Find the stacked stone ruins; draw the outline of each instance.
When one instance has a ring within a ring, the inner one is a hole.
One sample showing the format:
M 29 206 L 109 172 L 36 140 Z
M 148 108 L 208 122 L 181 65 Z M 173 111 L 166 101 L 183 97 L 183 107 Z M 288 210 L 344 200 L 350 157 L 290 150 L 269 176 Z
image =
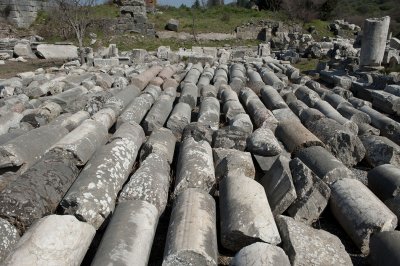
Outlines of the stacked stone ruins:
M 385 74 L 379 71 L 388 49 L 398 49 L 396 38 L 387 39 L 389 18 L 367 20 L 364 24 L 360 48 L 354 47 L 354 41 L 339 39 L 318 43 L 294 33 L 285 35 L 278 29 L 273 37 L 288 36 L 286 42 L 272 41 L 253 47 L 195 47 L 173 51 L 164 45 L 154 52 L 138 49 L 120 52 L 115 44 L 99 51 L 87 50 L 84 63 L 74 59 L 61 66 L 21 73 L 0 82 L 0 264 L 5 265 L 236 265 L 369 265 L 378 266 L 400 265 L 400 235 L 398 224 L 400 216 L 400 73 Z M 304 75 L 292 62 L 298 52 L 289 48 L 302 43 L 303 53 L 330 54 L 330 61 L 320 63 L 315 71 Z M 51 56 L 69 48 L 38 44 L 34 49 L 17 41 L 4 48 Z M 126 20 L 144 19 L 141 1 L 121 1 L 121 12 L 128 13 Z M 353 27 L 338 20 L 337 25 Z

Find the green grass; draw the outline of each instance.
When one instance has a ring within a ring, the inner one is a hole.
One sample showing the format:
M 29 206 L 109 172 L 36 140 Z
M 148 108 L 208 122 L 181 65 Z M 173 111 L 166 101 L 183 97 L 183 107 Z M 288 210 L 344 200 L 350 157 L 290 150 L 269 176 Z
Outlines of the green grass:
M 320 39 L 323 37 L 334 37 L 334 34 L 328 28 L 330 23 L 326 21 L 318 20 L 311 20 L 313 21 L 304 24 L 303 28 L 305 31 L 308 30 L 309 27 L 314 26 L 316 30 L 316 34 L 312 34 L 315 39 Z
M 294 64 L 294 67 L 298 68 L 302 73 L 304 73 L 311 70 L 315 70 L 317 65 L 319 61 L 318 59 L 305 59 L 307 60 L 302 60 L 296 64 Z

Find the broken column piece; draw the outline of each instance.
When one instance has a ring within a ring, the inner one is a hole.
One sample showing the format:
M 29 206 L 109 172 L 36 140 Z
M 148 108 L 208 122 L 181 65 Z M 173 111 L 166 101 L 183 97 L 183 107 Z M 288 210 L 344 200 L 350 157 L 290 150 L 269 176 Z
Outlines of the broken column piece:
M 199 95 L 199 89 L 195 84 L 191 83 L 187 83 L 183 85 L 181 94 L 179 100 L 179 102 L 183 102 L 189 104 L 193 110 L 197 105 L 197 99 Z
M 176 141 L 176 138 L 172 132 L 172 131 L 166 128 L 160 128 L 152 132 L 152 133 L 143 146 L 141 150 L 140 157 L 141 161 L 145 160 L 146 157 L 152 153 L 156 153 L 161 156 L 162 156 L 167 160 L 170 165 L 173 159 Z
M 255 168 L 252 159 L 251 154 L 247 152 L 244 152 L 233 149 L 213 148 L 213 153 L 215 169 L 215 174 L 218 181 L 224 177 L 230 174 L 234 174 L 243 175 L 254 180 L 255 176 Z
M 216 98 L 212 97 L 206 97 L 204 98 L 203 98 L 201 103 L 199 113 L 198 122 L 201 123 L 208 125 L 214 130 L 218 130 L 219 126 L 220 118 L 220 104 L 218 100 Z
M 381 232 L 373 234 L 370 239 L 370 244 L 369 249 L 370 247 L 369 262 L 374 266 L 385 266 L 400 265 L 400 231 L 387 231 L 385 232 Z
M 368 172 L 368 186 L 374 194 L 384 202 L 387 200 L 400 195 L 400 169 L 390 164 L 385 164 L 377 167 Z
M 131 79 L 131 83 L 136 86 L 141 90 L 143 90 L 147 85 L 162 69 L 162 67 L 158 65 L 156 65 L 146 70 L 138 75 L 132 77 Z
M 370 135 L 372 136 L 363 136 L 360 138 L 366 151 L 365 158 L 368 163 L 373 167 L 375 167 L 384 164 L 391 164 L 397 167 L 400 167 L 400 146 L 395 143 L 387 138 L 382 136 Z
M 162 94 L 158 99 L 148 113 L 142 123 L 142 126 L 146 134 L 146 135 L 150 135 L 153 131 L 164 126 L 172 110 L 175 98 L 165 94 Z
M 223 246 L 233 251 L 237 251 L 246 246 L 261 240 L 262 241 L 275 245 L 279 244 L 281 241 L 271 210 L 268 203 L 267 197 L 262 186 L 254 180 L 247 177 L 235 175 L 229 175 L 222 180 L 220 184 L 220 205 L 225 207 L 220 209 L 221 223 L 221 241 Z
M 1 218 L 0 219 L 0 234 L 2 239 L 0 242 L 0 263 L 3 262 L 3 261 L 14 248 L 16 244 L 20 238 L 20 236 L 16 228 L 11 224 L 7 221 Z
M 138 97 L 133 100 L 126 108 L 123 112 L 118 118 L 116 125 L 117 129 L 122 123 L 132 121 L 137 123 L 140 124 L 143 119 L 148 111 L 149 111 L 155 100 L 154 99 L 150 94 L 144 93 Z
M 369 250 L 369 243 L 370 235 L 375 232 L 388 231 L 393 231 L 397 226 L 397 217 L 364 185 L 359 181 L 355 179 L 344 178 L 331 185 L 331 192 L 330 205 L 332 212 L 337 220 L 353 241 L 360 249 L 363 254 L 368 254 Z
M 186 103 L 182 103 L 182 102 L 176 104 L 167 122 L 167 128 L 169 128 L 174 134 L 179 141 L 183 133 L 184 128 L 191 122 L 191 107 Z
M 267 266 L 289 266 L 291 265 L 288 257 L 285 253 L 282 248 L 266 243 L 260 242 L 255 243 L 243 248 L 238 252 L 237 252 L 230 265 L 233 266 L 243 266 L 247 265 L 262 266 L 262 265 Z
M 213 147 L 216 148 L 220 148 L 235 149 L 239 150 L 244 151 L 246 147 L 247 134 L 244 132 L 236 128 L 231 126 L 227 126 L 227 127 L 222 128 L 214 132 L 213 137 Z
M 86 223 L 78 221 L 74 216 L 66 215 L 51 215 L 41 219 L 21 237 L 12 253 L 9 255 L 4 263 L 11 266 L 30 265 L 58 265 L 62 266 L 75 265 L 80 265 L 91 243 L 96 231 L 92 226 Z
M 178 195 L 179 196 L 175 199 L 168 230 L 167 241 L 164 252 L 163 266 L 188 265 L 217 265 L 218 252 L 217 243 L 216 220 L 216 209 L 214 199 L 207 193 L 198 189 L 188 188 Z
M 271 86 L 266 85 L 262 87 L 260 91 L 262 98 L 263 103 L 264 103 L 269 110 L 273 110 L 277 109 L 288 108 L 287 104 L 286 103 L 281 96 L 277 90 Z
M 256 130 L 248 137 L 247 142 L 246 149 L 251 153 L 263 156 L 274 156 L 280 154 L 282 150 L 279 144 L 272 131 L 265 127 L 261 127 Z
M 106 231 L 103 236 L 99 247 L 93 260 L 92 265 L 100 266 L 113 265 L 128 265 L 133 263 L 138 266 L 146 266 L 151 252 L 152 245 L 158 222 L 159 213 L 155 206 L 145 201 L 135 200 L 130 200 L 118 204 L 110 222 L 107 227 Z

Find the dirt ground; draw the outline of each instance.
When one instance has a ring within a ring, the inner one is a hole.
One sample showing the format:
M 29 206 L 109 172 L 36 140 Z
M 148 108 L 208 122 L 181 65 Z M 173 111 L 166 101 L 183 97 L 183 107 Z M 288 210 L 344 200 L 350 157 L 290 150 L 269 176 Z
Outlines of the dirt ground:
M 59 67 L 66 62 L 63 61 L 65 60 L 51 60 L 41 59 L 38 59 L 34 60 L 30 60 L 26 62 L 14 62 L 6 60 L 4 65 L 0 65 L 0 79 L 5 79 L 13 77 L 18 73 L 24 72 L 33 71 L 39 68 Z

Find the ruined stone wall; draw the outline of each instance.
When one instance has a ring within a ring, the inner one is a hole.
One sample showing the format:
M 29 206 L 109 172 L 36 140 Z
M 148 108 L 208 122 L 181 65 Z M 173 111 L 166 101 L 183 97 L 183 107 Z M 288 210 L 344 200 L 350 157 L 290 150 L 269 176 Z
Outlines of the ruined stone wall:
M 0 0 L 0 16 L 7 19 L 10 23 L 20 28 L 27 28 L 35 21 L 38 11 L 43 10 L 47 10 L 54 6 L 54 4 L 52 1 L 44 0 Z

